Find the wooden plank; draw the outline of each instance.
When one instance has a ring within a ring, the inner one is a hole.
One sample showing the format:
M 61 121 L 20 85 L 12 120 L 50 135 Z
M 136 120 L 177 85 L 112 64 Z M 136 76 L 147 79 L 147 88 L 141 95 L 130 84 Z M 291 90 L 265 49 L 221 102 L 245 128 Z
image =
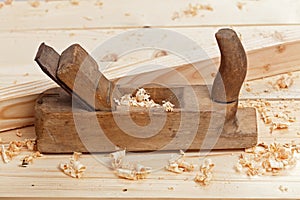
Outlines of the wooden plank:
M 42 158 L 36 159 L 34 163 L 25 169 L 18 167 L 22 156 L 19 156 L 10 163 L 6 165 L 1 165 L 2 169 L 0 175 L 3 181 L 0 184 L 1 197 L 27 198 L 31 197 L 42 198 L 64 198 L 111 199 L 117 198 L 132 199 L 138 199 L 142 198 L 151 199 L 157 198 L 162 199 L 212 199 L 216 198 L 229 199 L 242 199 L 246 198 L 257 199 L 264 199 L 279 198 L 290 199 L 297 198 L 299 194 L 298 188 L 299 182 L 299 168 L 296 167 L 288 171 L 287 175 L 273 176 L 268 176 L 248 177 L 235 171 L 233 166 L 235 165 L 241 152 L 234 152 L 220 155 L 208 155 L 215 165 L 213 172 L 214 175 L 211 184 L 205 187 L 198 184 L 193 181 L 197 171 L 189 173 L 175 174 L 166 171 L 162 168 L 155 171 L 145 180 L 135 181 L 126 180 L 117 178 L 113 173 L 113 171 L 109 169 L 98 160 L 104 156 L 83 155 L 80 161 L 88 167 L 82 179 L 78 180 L 70 178 L 65 175 L 57 169 L 58 164 L 69 159 L 70 155 L 62 155 L 58 156 L 46 155 Z M 189 154 L 187 154 L 187 161 L 198 164 L 202 161 L 203 157 L 188 158 Z M 151 164 L 159 162 L 166 163 L 167 159 L 160 158 L 147 161 Z M 280 184 L 289 189 L 286 193 L 279 190 Z M 15 182 L 8 187 L 7 184 L 11 182 Z
M 34 120 L 34 108 L 35 102 L 38 96 L 38 93 L 42 91 L 57 86 L 53 82 L 49 81 L 37 81 L 31 83 L 8 87 L 4 89 L 0 89 L 0 131 L 1 131 L 32 125 Z
M 120 84 L 140 84 L 147 80 L 163 84 L 186 84 L 187 82 L 190 84 L 211 84 L 217 71 L 217 66 L 219 66 L 219 52 L 214 51 L 208 52 L 208 57 L 202 57 L 203 53 L 200 49 L 189 52 L 189 56 L 184 59 L 174 55 L 169 55 L 149 60 L 124 67 L 122 66 L 109 69 L 104 73 L 108 75 L 108 78 L 118 77 L 114 82 L 120 82 Z M 254 49 L 247 51 L 247 55 L 249 64 L 246 80 L 254 80 L 277 74 L 299 70 L 300 62 L 300 56 L 298 52 L 300 51 L 300 39 L 293 41 L 262 48 Z M 142 71 L 136 69 L 142 69 L 147 69 Z M 186 51 L 183 55 L 187 55 Z M 125 73 L 127 77 L 123 77 Z
M 180 175 L 165 171 L 162 167 L 152 172 L 146 180 L 132 181 L 117 178 L 112 171 L 104 165 L 107 155 L 105 154 L 83 155 L 80 161 L 88 167 L 82 179 L 78 180 L 70 178 L 64 175 L 57 167 L 60 162 L 69 160 L 70 155 L 46 155 L 42 158 L 34 160 L 34 163 L 26 168 L 19 168 L 20 161 L 26 152 L 12 160 L 8 165 L 1 164 L 1 170 L 0 174 L 1 180 L 0 185 L 1 197 L 8 197 L 16 199 L 29 199 L 33 198 L 44 199 L 55 198 L 60 199 L 77 198 L 100 199 L 113 199 L 117 197 L 127 199 L 142 199 L 140 198 L 152 199 L 156 198 L 163 199 L 184 199 L 188 198 L 195 199 L 213 199 L 217 198 L 228 199 L 243 199 L 247 198 L 256 199 L 271 199 L 275 198 L 292 199 L 298 198 L 299 194 L 299 185 L 300 175 L 299 162 L 294 168 L 290 169 L 278 176 L 263 176 L 249 177 L 244 174 L 238 173 L 233 169 L 242 151 L 216 151 L 209 154 L 196 152 L 186 153 L 186 161 L 196 164 L 200 164 L 204 158 L 210 158 L 215 165 L 213 172 L 213 179 L 210 185 L 203 187 L 193 182 L 193 179 L 198 171 L 180 174 Z M 275 141 L 279 143 L 290 142 L 294 140 L 297 144 L 300 143 L 300 136 L 296 133 L 300 131 L 300 127 L 298 122 L 292 123 L 289 129 L 276 131 L 270 134 L 267 126 L 260 120 L 258 120 L 259 136 L 259 141 L 270 143 Z M 173 154 L 171 153 L 166 156 L 154 157 L 149 158 L 150 154 L 133 154 L 133 160 L 136 156 L 143 157 L 142 164 L 146 163 L 152 166 L 163 166 Z M 300 120 L 299 101 L 277 101 L 271 102 L 275 109 L 284 104 L 292 111 L 291 114 L 295 114 L 296 118 Z M 5 141 L 16 140 L 15 130 L 7 133 L 0 133 L 0 137 Z M 34 129 L 31 127 L 26 130 L 20 129 L 25 134 L 34 135 Z M 287 192 L 282 192 L 279 188 L 281 185 L 288 188 Z
M 1 30 L 10 30 L 17 31 L 21 30 L 64 29 L 86 29 L 119 27 L 124 28 L 132 27 L 133 28 L 146 26 L 159 27 L 209 26 L 248 25 L 254 25 L 299 24 L 300 18 L 297 14 L 300 3 L 297 1 L 290 1 L 283 5 L 280 0 L 273 0 L 257 1 L 245 0 L 241 2 L 237 0 L 226 2 L 221 2 L 217 0 L 205 0 L 200 3 L 194 0 L 186 1 L 177 0 L 175 1 L 171 0 L 161 1 L 157 0 L 153 1 L 123 0 L 117 4 L 113 3 L 108 0 L 102 0 L 101 5 L 95 0 L 78 0 L 78 5 L 73 4 L 68 1 L 41 1 L 39 6 L 33 7 L 25 1 L 15 1 L 9 6 L 3 6 L 0 11 L 0 16 Z M 204 10 L 200 5 L 210 7 Z M 195 9 L 189 7 L 189 3 L 193 7 L 200 7 Z M 288 13 L 283 15 L 273 13 Z M 179 17 L 175 20 L 177 12 Z M 133 6 L 140 9 L 132 9 Z

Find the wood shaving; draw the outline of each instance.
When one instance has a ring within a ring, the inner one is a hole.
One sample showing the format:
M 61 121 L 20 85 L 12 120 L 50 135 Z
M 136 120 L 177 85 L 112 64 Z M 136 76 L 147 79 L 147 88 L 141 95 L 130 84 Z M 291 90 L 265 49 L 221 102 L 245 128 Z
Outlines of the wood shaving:
M 94 4 L 97 6 L 102 7 L 103 6 L 103 2 L 102 1 L 98 1 Z
M 35 1 L 28 1 L 28 2 L 31 6 L 35 8 L 39 6 L 40 6 L 40 2 L 37 0 L 33 0 Z
M 174 12 L 171 18 L 173 20 L 179 19 L 181 16 L 186 17 L 186 16 L 191 17 L 197 16 L 199 13 L 199 11 L 204 10 L 209 11 L 213 11 L 213 9 L 210 5 L 206 4 L 208 5 L 197 4 L 191 5 L 193 4 L 189 4 L 188 6 L 189 7 L 185 9 L 181 12 Z
M 173 20 L 179 19 L 180 15 L 179 17 L 179 12 L 174 12 L 171 18 Z
M 168 101 L 163 101 L 162 103 L 164 104 L 162 106 L 166 112 L 173 112 L 174 108 L 175 105 Z
M 155 51 L 154 51 L 151 57 L 151 58 L 155 58 L 162 57 L 168 55 L 167 51 L 161 50 L 157 50 Z
M 122 162 L 124 157 L 125 157 L 126 153 L 126 150 L 121 150 L 110 154 L 110 156 L 113 160 L 112 165 L 113 168 L 117 168 L 121 167 Z
M 79 5 L 79 1 L 77 0 L 70 0 L 70 3 L 73 5 Z
M 26 167 L 31 163 L 32 163 L 35 158 L 42 157 L 43 155 L 38 151 L 36 152 L 35 152 L 30 155 L 26 155 L 21 161 L 22 161 L 21 166 L 22 167 Z
M 100 61 L 103 62 L 114 62 L 118 61 L 118 55 L 114 53 L 109 53 L 111 54 L 106 54 L 103 58 L 102 57 Z
M 7 155 L 6 152 L 4 145 L 1 145 L 1 152 L 3 160 L 4 163 L 8 163 L 10 160 Z
M 300 152 L 300 146 L 293 143 L 283 145 L 278 143 L 273 143 L 269 145 L 261 143 L 253 147 L 246 149 L 245 153 L 241 154 L 238 162 L 236 166 L 236 170 L 240 172 L 245 172 L 248 176 L 263 175 L 277 175 L 284 170 L 292 168 L 296 165 L 296 158 L 295 154 Z
M 6 5 L 11 5 L 13 1 L 14 0 L 5 0 L 4 3 Z
M 171 102 L 167 101 L 163 101 L 163 105 L 160 105 L 157 103 L 152 99 L 151 100 L 150 94 L 143 88 L 139 88 L 133 97 L 131 94 L 127 94 L 123 95 L 120 99 L 114 99 L 115 103 L 119 106 L 137 107 L 150 108 L 162 108 L 167 112 L 173 112 L 174 108 L 174 106 Z
M 205 159 L 200 167 L 200 173 L 198 173 L 194 179 L 195 182 L 198 182 L 202 184 L 203 185 L 209 185 L 209 184 L 211 181 L 213 176 L 212 169 L 213 169 L 215 165 L 212 163 L 211 159 Z
M 280 185 L 278 189 L 282 192 L 287 192 L 288 190 L 288 188 L 282 185 Z
M 237 6 L 239 10 L 242 10 L 243 8 L 246 4 L 246 3 L 237 2 L 236 6 Z
M 17 129 L 16 136 L 21 137 L 22 137 L 23 133 L 22 135 L 22 132 L 21 132 L 18 130 Z
M 275 130 L 287 129 L 290 125 L 290 123 L 292 123 L 296 121 L 296 120 L 295 116 L 290 116 L 290 112 L 287 110 L 287 106 L 286 105 L 279 107 L 275 107 L 278 109 L 285 109 L 282 111 L 274 111 L 274 108 L 269 101 L 263 100 L 248 100 L 244 102 L 240 102 L 240 107 L 252 107 L 256 108 L 261 118 L 265 124 L 270 126 L 270 131 L 271 133 Z
M 195 167 L 195 165 L 188 162 L 184 160 L 184 152 L 182 151 L 180 151 L 180 155 L 181 155 L 178 159 L 174 160 L 169 160 L 169 162 L 167 166 L 164 168 L 167 170 L 174 173 L 180 174 L 184 172 L 189 172 L 194 171 Z
M 78 152 L 74 152 L 71 158 L 70 159 L 69 163 L 60 163 L 59 168 L 67 175 L 74 178 L 81 178 L 86 170 L 86 166 L 85 166 L 81 163 L 80 163 L 79 159 L 81 155 L 82 154 Z
M 144 179 L 150 174 L 152 169 L 149 167 L 145 167 L 144 165 L 140 164 L 126 164 L 124 163 L 124 159 L 126 155 L 126 151 L 125 150 L 121 150 L 110 154 L 110 156 L 112 159 L 112 160 L 111 164 L 115 172 L 118 177 L 130 180 L 135 180 Z
M 135 180 L 144 179 L 148 176 L 147 175 L 151 173 L 151 169 L 150 167 L 146 167 L 140 164 L 136 164 L 134 168 L 128 169 L 130 168 L 119 168 L 115 169 L 115 172 L 118 177 L 127 179 L 131 180 Z
M 29 150 L 34 150 L 35 146 L 35 140 L 31 140 L 27 139 L 24 141 L 11 141 L 8 146 L 6 150 L 2 144 L 2 156 L 4 163 L 8 163 L 11 160 L 16 156 L 20 154 L 23 147 Z
M 187 9 L 183 11 L 184 15 L 189 16 L 195 16 L 199 14 L 197 13 L 201 10 L 213 11 L 213 9 L 210 5 L 194 4 L 196 5 L 189 4 L 188 8 Z
M 277 80 L 276 81 L 273 85 L 273 83 L 271 83 L 274 89 L 278 90 L 283 89 L 288 89 L 291 85 L 292 87 L 293 82 L 294 82 L 292 77 L 287 75 L 284 75 L 282 76 Z

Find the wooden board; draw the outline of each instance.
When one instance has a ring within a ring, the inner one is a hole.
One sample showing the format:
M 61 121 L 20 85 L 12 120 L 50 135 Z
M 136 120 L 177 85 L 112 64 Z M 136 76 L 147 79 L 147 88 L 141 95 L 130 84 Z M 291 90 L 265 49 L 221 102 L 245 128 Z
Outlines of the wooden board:
M 107 152 L 112 151 L 116 148 L 126 149 L 129 151 L 140 151 L 173 150 L 186 149 L 197 150 L 206 148 L 221 149 L 237 149 L 250 147 L 257 143 L 257 126 L 255 109 L 251 108 L 238 109 L 237 119 L 239 125 L 237 130 L 227 126 L 234 126 L 226 122 L 224 113 L 229 112 L 224 109 L 231 109 L 231 104 L 223 104 L 211 103 L 206 86 L 194 86 L 193 88 L 183 87 L 172 94 L 178 97 L 183 96 L 179 100 L 181 106 L 172 112 L 166 113 L 159 109 L 150 111 L 144 108 L 133 108 L 129 110 L 123 108 L 122 106 L 111 112 L 100 111 L 96 112 L 88 112 L 73 104 L 73 109 L 71 105 L 72 99 L 61 90 L 50 90 L 40 97 L 36 105 L 36 121 L 35 125 L 37 137 L 37 144 L 38 150 L 44 153 L 67 153 L 76 151 L 83 152 Z M 170 96 L 165 92 L 160 92 L 158 88 L 157 97 L 164 99 Z M 159 102 L 154 93 L 149 90 L 151 96 L 155 101 Z M 196 96 L 192 96 L 194 91 Z
M 6 102 L 11 101 L 11 105 L 15 103 L 18 97 L 18 109 L 22 109 L 23 114 L 30 117 L 25 119 L 10 115 L 14 119 L 10 126 L 8 120 L 2 122 L 6 124 L 5 129 L 0 126 L 0 131 L 25 126 L 29 124 L 34 124 L 32 120 L 33 104 L 26 104 L 29 93 L 36 97 L 46 89 L 57 86 L 47 78 L 36 65 L 33 60 L 35 54 L 40 43 L 45 42 L 52 45 L 60 51 L 76 41 L 92 52 L 96 44 L 100 44 L 110 38 L 132 28 L 108 30 L 106 29 L 88 30 L 65 30 L 37 31 L 15 32 L 6 31 L 0 32 L 0 40 L 1 44 L 0 49 L 3 54 L 0 59 L 0 72 L 2 76 L 0 78 L 0 100 L 6 97 Z M 251 63 L 249 67 L 247 79 L 251 80 L 286 72 L 299 70 L 299 64 L 298 53 L 299 43 L 295 42 L 299 40 L 299 26 L 258 26 L 232 27 L 242 36 L 242 40 L 247 51 L 254 52 L 249 55 Z M 203 77 L 199 76 L 195 76 L 193 68 L 187 67 L 178 58 L 170 56 L 154 59 L 152 57 L 154 50 L 145 50 L 141 51 L 133 52 L 127 55 L 121 56 L 117 62 L 113 63 L 104 71 L 105 75 L 111 78 L 130 76 L 127 78 L 123 78 L 122 82 L 139 83 L 149 79 L 153 81 L 168 82 L 178 82 L 178 74 L 183 75 L 188 78 L 191 84 L 196 84 L 202 82 Z M 201 61 L 204 67 L 201 67 L 201 72 L 207 82 L 212 82 L 213 77 L 210 75 L 215 73 L 217 66 L 219 53 L 213 36 L 219 27 L 186 27 L 184 28 L 172 28 L 171 30 L 187 37 L 195 41 L 195 44 L 201 47 L 213 58 L 213 63 L 210 59 Z M 277 50 L 282 42 L 287 43 L 286 50 L 279 54 Z M 151 68 L 144 66 L 150 63 L 162 64 Z M 20 111 L 15 109 L 17 106 L 10 106 L 10 112 L 15 113 Z M 130 38 L 134 41 L 138 41 L 138 45 L 142 45 L 142 41 L 138 40 L 138 36 Z M 178 71 L 170 70 L 174 73 L 168 71 L 173 66 L 179 66 Z M 143 72 L 150 71 L 142 76 L 137 75 L 137 71 Z M 14 54 L 18 54 L 18 60 L 10 59 Z M 197 51 L 191 51 L 190 57 L 197 55 Z M 26 49 L 22 48 L 14 48 L 15 45 L 20 46 L 26 46 Z M 161 69 L 166 67 L 168 73 L 164 73 Z M 23 92 L 25 83 L 28 92 Z M 159 76 L 154 80 L 152 80 L 154 76 Z M 198 60 L 197 56 L 192 59 Z M 186 48 L 192 50 L 191 46 Z M 8 90 L 10 95 L 6 96 Z M 19 106 L 23 103 L 25 106 Z M 168 79 L 164 78 L 168 75 Z

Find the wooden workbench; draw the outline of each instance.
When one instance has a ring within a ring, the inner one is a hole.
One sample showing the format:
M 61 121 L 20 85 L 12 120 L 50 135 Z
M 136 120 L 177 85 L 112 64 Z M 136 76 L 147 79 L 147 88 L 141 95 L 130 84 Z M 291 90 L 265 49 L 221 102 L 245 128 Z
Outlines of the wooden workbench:
M 199 1 L 179 1 L 127 0 L 111 2 L 107 0 L 75 1 L 40 1 L 39 5 L 25 1 L 14 2 L 10 5 L 5 5 L 0 8 L 0 53 L 0 124 L 0 129 L 4 130 L 8 127 L 17 127 L 33 124 L 33 106 L 38 94 L 48 88 L 55 87 L 55 84 L 42 74 L 33 60 L 35 54 L 40 43 L 45 42 L 55 47 L 60 51 L 73 43 L 78 42 L 90 51 L 103 41 L 126 31 L 144 27 L 167 28 L 191 38 L 204 49 L 215 51 L 217 47 L 213 35 L 220 27 L 232 27 L 241 34 L 246 50 L 255 49 L 282 42 L 292 41 L 300 38 L 300 2 L 296 0 L 285 1 L 261 0 L 220 1 L 216 0 L 200 1 L 204 5 L 209 5 L 213 9 L 200 10 L 196 16 L 181 15 L 190 5 L 196 5 Z M 210 152 L 208 156 L 215 163 L 214 176 L 210 185 L 204 187 L 193 181 L 196 172 L 180 174 L 174 174 L 163 169 L 157 170 L 144 180 L 133 181 L 117 178 L 113 171 L 98 162 L 93 155 L 83 155 L 80 161 L 87 166 L 87 171 L 81 179 L 73 179 L 63 174 L 58 168 L 58 163 L 69 159 L 70 155 L 44 155 L 26 168 L 19 167 L 20 159 L 25 152 L 15 158 L 8 164 L 0 163 L 0 197 L 4 197 L 16 199 L 51 199 L 79 199 L 83 198 L 96 199 L 100 198 L 113 199 L 139 199 L 144 198 L 151 199 L 155 198 L 160 199 L 213 199 L 218 198 L 241 199 L 299 198 L 300 172 L 300 164 L 278 176 L 256 176 L 252 177 L 236 172 L 234 167 L 242 150 L 232 151 L 224 151 Z M 299 95 L 300 75 L 298 71 L 300 66 L 294 63 L 283 63 L 268 70 L 262 67 L 249 72 L 254 80 L 249 81 L 242 91 L 241 99 L 268 99 L 272 104 L 272 109 L 276 109 L 284 105 L 296 116 L 296 122 L 292 123 L 287 130 L 276 130 L 271 134 L 268 127 L 259 118 L 259 141 L 270 143 L 276 141 L 281 143 L 294 141 L 300 143 L 299 110 L 300 106 Z M 1 132 L 0 136 L 4 143 L 14 140 L 21 140 L 27 138 L 35 138 L 34 126 Z M 273 82 L 281 76 L 275 74 L 292 72 L 294 83 L 289 89 L 277 91 L 270 88 L 269 81 Z M 149 56 L 149 51 L 135 53 L 119 61 L 118 65 L 137 63 Z M 204 156 L 196 152 L 187 153 L 187 160 L 199 164 Z M 106 72 L 109 77 L 120 76 L 120 70 Z M 280 186 L 286 187 L 287 191 L 279 190 Z M 22 132 L 22 137 L 15 136 L 17 132 Z M 179 12 L 179 18 L 173 16 L 175 12 Z

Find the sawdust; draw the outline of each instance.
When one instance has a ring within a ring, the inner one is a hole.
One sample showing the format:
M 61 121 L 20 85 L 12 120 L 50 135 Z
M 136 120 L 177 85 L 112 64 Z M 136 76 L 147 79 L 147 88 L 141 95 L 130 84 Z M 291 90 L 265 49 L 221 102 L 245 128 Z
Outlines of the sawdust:
M 207 5 L 201 4 L 189 4 L 187 8 L 180 12 L 177 11 L 173 13 L 171 19 L 174 20 L 178 19 L 182 17 L 194 17 L 198 15 L 201 10 L 209 11 L 213 11 L 214 10 L 208 3 Z
M 300 145 L 297 145 L 292 142 L 285 144 L 276 143 L 272 143 L 268 145 L 264 143 L 260 143 L 255 146 L 251 148 L 245 149 L 245 153 L 241 154 L 238 162 L 235 167 L 238 172 L 245 172 L 248 176 L 263 175 L 278 175 L 285 170 L 293 168 L 296 164 L 296 156 L 300 151 Z
M 278 79 L 274 82 L 276 83 L 270 82 L 269 81 L 270 86 L 271 84 L 275 90 L 287 89 L 293 85 L 294 81 L 292 76 L 290 75 L 285 75 L 287 74 L 283 75 Z

